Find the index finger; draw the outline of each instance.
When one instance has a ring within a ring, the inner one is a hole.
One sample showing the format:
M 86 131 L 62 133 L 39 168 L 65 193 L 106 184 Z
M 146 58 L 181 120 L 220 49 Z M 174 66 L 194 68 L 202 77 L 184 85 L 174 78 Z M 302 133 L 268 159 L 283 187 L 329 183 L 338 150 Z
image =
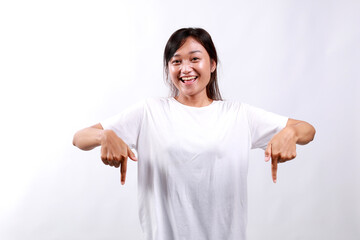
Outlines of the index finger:
M 274 183 L 276 183 L 277 177 L 278 160 L 278 157 L 276 156 L 272 156 L 271 161 L 272 159 L 271 163 L 272 177 Z
M 127 159 L 127 158 L 123 160 L 125 161 L 122 161 L 120 169 L 121 177 L 121 184 L 124 185 L 125 183 L 126 176 L 127 166 Z

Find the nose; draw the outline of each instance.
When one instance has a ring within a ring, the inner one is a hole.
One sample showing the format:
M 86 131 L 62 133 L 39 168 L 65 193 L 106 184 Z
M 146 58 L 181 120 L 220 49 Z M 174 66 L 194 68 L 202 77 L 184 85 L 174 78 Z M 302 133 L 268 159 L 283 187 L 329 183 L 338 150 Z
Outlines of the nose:
M 184 61 L 181 66 L 181 72 L 185 74 L 191 72 L 192 70 L 192 66 L 190 62 L 188 61 Z

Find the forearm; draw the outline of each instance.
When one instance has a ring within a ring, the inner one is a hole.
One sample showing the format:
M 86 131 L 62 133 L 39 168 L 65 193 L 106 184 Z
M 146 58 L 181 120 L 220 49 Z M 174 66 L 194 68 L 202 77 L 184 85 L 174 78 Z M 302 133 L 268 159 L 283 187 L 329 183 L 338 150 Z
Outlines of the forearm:
M 289 128 L 294 134 L 296 139 L 296 143 L 302 145 L 304 145 L 308 143 L 314 139 L 315 133 L 316 132 L 314 127 L 310 124 L 304 121 L 289 119 L 288 123 L 285 128 Z
M 101 140 L 103 136 L 103 129 L 96 128 L 92 127 L 88 127 L 88 128 L 83 129 L 76 132 L 73 138 L 73 145 L 83 150 L 90 150 L 96 147 L 101 145 Z

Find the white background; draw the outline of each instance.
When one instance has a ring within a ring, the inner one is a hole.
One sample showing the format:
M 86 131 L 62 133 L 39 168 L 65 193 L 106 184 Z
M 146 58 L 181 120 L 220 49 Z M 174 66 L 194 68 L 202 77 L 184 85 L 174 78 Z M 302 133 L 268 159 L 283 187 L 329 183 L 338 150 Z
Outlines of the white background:
M 360 0 L 250 1 L 108 1 L 71 0 L 55 1 L 0 1 L 0 86 L 1 122 L 0 145 L 1 149 L 0 184 L 0 239 L 8 240 L 33 239 L 140 239 L 141 233 L 137 212 L 137 180 L 136 163 L 130 162 L 125 186 L 120 185 L 119 170 L 103 165 L 99 157 L 99 148 L 86 153 L 72 146 L 72 135 L 78 130 L 96 123 L 115 114 L 133 103 L 152 96 L 167 96 L 168 92 L 163 82 L 162 61 L 163 49 L 170 35 L 180 27 L 203 27 L 212 34 L 220 59 L 219 71 L 220 87 L 225 99 L 235 99 L 290 117 L 308 121 L 317 128 L 315 141 L 306 146 L 298 147 L 298 158 L 279 166 L 278 184 L 272 184 L 269 163 L 264 163 L 263 150 L 252 151 L 249 173 L 249 207 L 248 240 L 273 239 L 281 240 L 298 239 L 315 240 L 360 239 L 360 192 L 359 133 Z

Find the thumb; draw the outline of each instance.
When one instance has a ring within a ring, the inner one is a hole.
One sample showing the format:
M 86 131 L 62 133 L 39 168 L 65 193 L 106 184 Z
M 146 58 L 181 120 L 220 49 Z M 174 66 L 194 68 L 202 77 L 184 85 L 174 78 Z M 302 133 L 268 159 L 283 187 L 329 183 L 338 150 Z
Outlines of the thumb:
M 271 156 L 271 144 L 270 142 L 267 146 L 266 150 L 265 151 L 265 161 L 268 162 L 270 160 Z
M 138 160 L 135 155 L 128 146 L 128 157 L 134 161 L 138 161 Z

